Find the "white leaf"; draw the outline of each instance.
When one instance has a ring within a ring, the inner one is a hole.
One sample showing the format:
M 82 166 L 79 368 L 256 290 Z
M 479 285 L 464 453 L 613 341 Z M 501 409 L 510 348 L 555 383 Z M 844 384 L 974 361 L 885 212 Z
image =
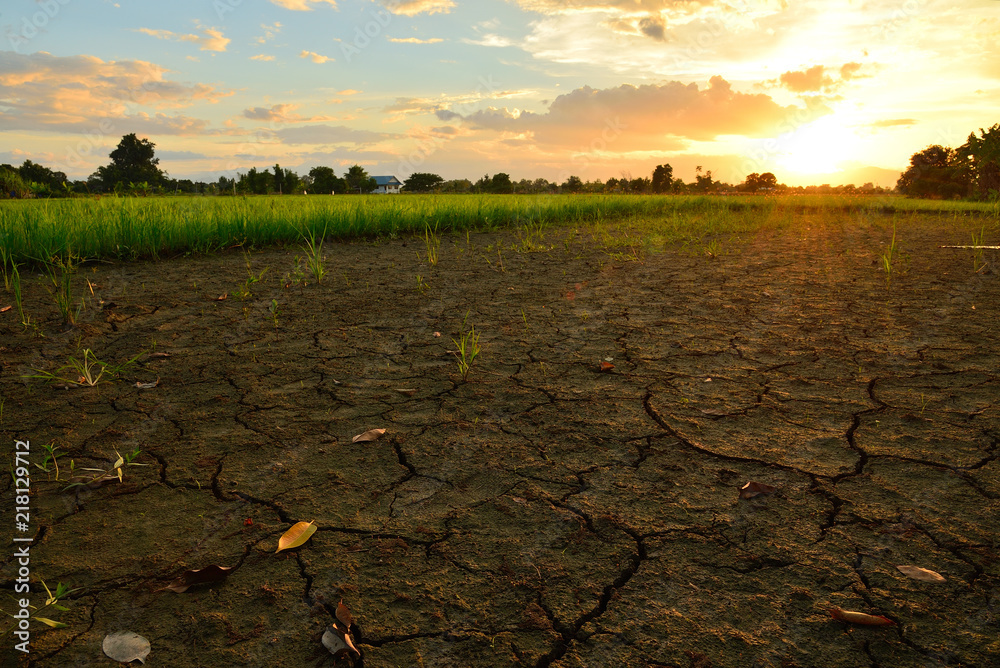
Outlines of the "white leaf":
M 102 648 L 105 654 L 114 660 L 123 663 L 129 663 L 137 659 L 144 664 L 146 656 L 150 653 L 151 647 L 149 641 L 134 632 L 126 631 L 107 635 L 103 641 Z

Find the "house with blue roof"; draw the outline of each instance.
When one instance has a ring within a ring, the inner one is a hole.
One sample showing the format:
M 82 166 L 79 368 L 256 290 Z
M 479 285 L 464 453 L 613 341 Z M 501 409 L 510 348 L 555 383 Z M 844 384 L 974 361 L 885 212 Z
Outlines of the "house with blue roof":
M 373 194 L 399 194 L 403 184 L 394 176 L 374 176 L 376 183 L 376 188 L 373 192 Z

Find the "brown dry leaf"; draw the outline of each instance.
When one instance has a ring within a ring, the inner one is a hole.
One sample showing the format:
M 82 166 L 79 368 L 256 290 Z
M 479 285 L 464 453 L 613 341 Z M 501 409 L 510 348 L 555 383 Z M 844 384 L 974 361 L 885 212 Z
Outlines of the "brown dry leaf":
M 894 621 L 883 616 L 875 615 L 852 611 L 847 611 L 837 607 L 829 609 L 830 614 L 834 619 L 855 624 L 871 626 L 884 626 L 895 625 Z
M 699 409 L 700 412 L 706 415 L 712 416 L 716 416 L 720 417 L 729 415 L 730 414 L 723 410 L 713 409 Z
M 216 301 L 223 301 L 227 299 L 228 295 L 228 293 L 225 293 L 214 300 Z
M 896 568 L 905 575 L 911 578 L 927 582 L 942 583 L 947 580 L 937 572 L 911 565 L 899 565 Z
M 407 396 L 414 396 L 418 389 L 413 388 L 396 388 L 395 392 L 396 391 Z
M 152 352 L 147 355 L 147 359 L 160 359 L 169 358 L 172 354 L 165 352 Z
M 367 431 L 352 438 L 353 443 L 374 441 L 383 436 L 386 431 L 384 428 L 375 428 Z
M 311 520 L 309 523 L 303 522 L 299 522 L 294 525 L 280 537 L 276 552 L 301 546 L 314 534 L 318 527 Z
M 136 387 L 139 389 L 150 389 L 154 388 L 159 384 L 160 380 L 158 377 L 157 380 L 152 382 L 143 383 L 138 381 L 136 383 Z
M 219 582 L 225 579 L 234 567 L 223 567 L 216 565 L 213 565 L 197 570 L 190 570 L 183 573 L 167 586 L 160 590 L 169 590 L 178 593 L 183 593 L 190 587 L 195 585 Z
M 337 619 L 344 623 L 348 630 L 353 625 L 354 621 L 353 617 L 348 607 L 343 603 L 342 598 L 338 603 L 336 611 L 336 615 Z
M 11 310 L 12 308 L 13 307 L 9 305 L 1 308 L 0 309 L 0 313 L 4 313 Z
M 763 494 L 770 494 L 776 491 L 775 487 L 762 483 L 752 481 L 747 483 L 741 488 L 739 496 L 740 499 L 750 499 Z
M 614 369 L 614 364 L 604 361 L 600 362 L 600 372 L 608 372 Z

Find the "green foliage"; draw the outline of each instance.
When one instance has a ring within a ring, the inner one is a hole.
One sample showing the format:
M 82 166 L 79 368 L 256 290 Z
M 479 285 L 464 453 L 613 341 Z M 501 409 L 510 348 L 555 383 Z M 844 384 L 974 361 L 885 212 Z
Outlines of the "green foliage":
M 346 182 L 342 178 L 338 177 L 332 168 L 323 166 L 319 166 L 310 170 L 309 177 L 311 181 L 309 188 L 309 192 L 313 194 L 329 194 L 342 193 L 346 192 L 347 188 Z
M 404 181 L 404 189 L 408 192 L 431 192 L 440 186 L 445 181 L 442 177 L 436 174 L 428 173 L 418 173 L 413 174 Z
M 970 187 L 970 177 L 967 162 L 953 149 L 937 145 L 932 145 L 915 154 L 911 158 L 909 167 L 899 177 L 896 187 L 902 193 L 910 197 L 938 199 L 952 199 L 966 196 Z
M 164 174 L 158 167 L 159 159 L 155 157 L 155 144 L 146 139 L 139 139 L 133 132 L 122 138 L 115 150 L 110 153 L 111 163 L 98 169 L 89 179 L 106 192 L 125 192 L 130 184 L 148 183 L 153 187 L 161 185 L 164 181 Z
M 653 171 L 651 183 L 651 188 L 654 193 L 665 193 L 671 190 L 673 173 L 671 165 L 670 164 L 658 165 Z
M 479 336 L 473 325 L 468 332 L 463 332 L 458 339 L 451 339 L 458 349 L 458 368 L 463 380 L 466 381 L 470 372 L 472 364 L 481 352 L 479 345 Z
M 972 187 L 973 195 L 980 199 L 1000 200 L 1000 124 L 995 124 L 987 130 L 980 129 L 981 137 L 977 137 L 975 132 L 971 133 L 966 143 L 956 150 L 957 158 L 966 162 Z
M 6 165 L 0 166 L 0 199 L 5 198 L 23 198 L 28 197 L 30 193 L 30 189 L 17 171 Z
M 377 185 L 374 178 L 370 177 L 365 169 L 358 165 L 353 165 L 345 174 L 344 179 L 348 192 L 364 194 L 370 193 L 376 189 Z

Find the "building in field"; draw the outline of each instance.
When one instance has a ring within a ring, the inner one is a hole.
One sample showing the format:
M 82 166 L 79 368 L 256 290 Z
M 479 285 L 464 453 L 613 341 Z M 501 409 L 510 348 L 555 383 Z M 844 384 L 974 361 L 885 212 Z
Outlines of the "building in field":
M 373 193 L 374 194 L 399 194 L 403 184 L 394 176 L 374 176 L 377 186 Z

